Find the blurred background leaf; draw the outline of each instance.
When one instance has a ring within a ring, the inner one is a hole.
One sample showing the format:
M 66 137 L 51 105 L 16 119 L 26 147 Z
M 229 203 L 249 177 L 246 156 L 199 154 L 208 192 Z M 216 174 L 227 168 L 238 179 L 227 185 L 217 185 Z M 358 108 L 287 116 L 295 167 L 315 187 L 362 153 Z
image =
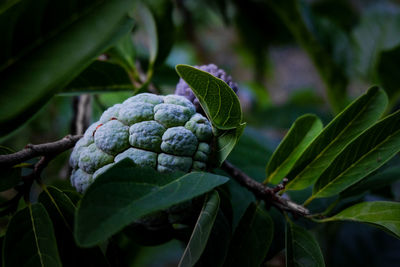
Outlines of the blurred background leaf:
M 1 128 L 0 134 L 4 136 L 28 120 L 35 113 L 58 91 L 83 70 L 97 56 L 112 44 L 116 40 L 131 29 L 133 21 L 128 14 L 132 7 L 132 1 L 126 0 L 119 0 L 112 3 L 102 3 L 102 1 L 89 1 L 82 4 L 77 3 L 61 5 L 51 2 L 21 1 L 3 10 L 0 16 L 0 24 L 7 36 L 7 42 L 2 42 L 3 57 L 1 61 L 1 87 L 3 92 L 0 104 L 1 108 L 0 124 Z M 21 95 L 30 95 L 20 99 Z

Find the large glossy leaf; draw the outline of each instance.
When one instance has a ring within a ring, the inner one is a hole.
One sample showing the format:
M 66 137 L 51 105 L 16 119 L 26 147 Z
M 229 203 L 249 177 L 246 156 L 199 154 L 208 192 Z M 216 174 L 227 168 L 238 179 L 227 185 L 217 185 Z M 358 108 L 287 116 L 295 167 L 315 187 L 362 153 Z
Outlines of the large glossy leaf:
M 357 137 L 360 133 L 373 124 L 379 119 L 384 111 L 387 104 L 387 97 L 384 91 L 376 87 L 372 87 L 368 92 L 357 99 L 343 111 L 333 119 L 313 141 L 307 148 L 298 160 L 288 175 L 290 181 L 286 188 L 297 190 L 306 188 L 315 182 L 326 168 L 330 165 L 337 155 L 342 151 L 344 147 Z
M 314 138 L 316 136 L 320 133 L 323 127 L 322 123 L 318 117 L 314 115 L 309 114 L 300 117 L 295 121 L 289 131 L 273 154 L 266 168 L 266 175 L 267 177 L 266 182 L 276 184 L 278 184 L 288 173 L 302 153 Z
M 62 266 L 59 257 L 57 249 L 57 244 L 55 239 L 53 226 L 48 214 L 42 204 L 33 204 L 18 212 L 10 221 L 5 237 L 3 251 L 3 266 L 7 267 L 22 266 L 34 266 L 49 267 Z
M 176 69 L 179 75 L 190 87 L 198 99 L 202 107 L 212 123 L 216 128 L 224 130 L 234 129 L 240 126 L 242 121 L 242 113 L 240 103 L 238 98 L 234 91 L 223 81 L 220 79 L 215 77 L 209 73 L 187 65 L 177 65 Z
M 109 266 L 107 260 L 99 247 L 87 249 L 80 248 L 76 245 L 73 234 L 75 206 L 66 194 L 54 187 L 49 186 L 39 196 L 39 202 L 44 206 L 53 222 L 57 244 L 62 262 L 64 266 Z
M 71 94 L 90 93 L 112 92 L 121 91 L 132 91 L 133 93 L 134 88 L 128 74 L 123 67 L 109 62 L 101 61 L 95 61 L 61 91 L 66 94 L 73 93 Z
M 208 173 L 193 172 L 182 176 L 179 174 L 168 175 L 159 173 L 153 169 L 149 169 L 136 167 L 134 163 L 127 159 L 116 164 L 106 172 L 97 178 L 94 183 L 90 186 L 81 201 L 78 207 L 75 224 L 75 234 L 77 242 L 81 245 L 86 247 L 94 245 L 106 239 L 127 225 L 147 214 L 154 212 L 185 201 L 205 193 L 222 184 L 230 180 L 226 177 L 220 176 Z
M 200 213 L 189 241 L 181 258 L 178 266 L 185 267 L 190 266 L 194 266 L 199 259 L 203 252 L 205 248 L 215 220 L 218 213 L 220 199 L 217 191 L 213 191 L 208 197 Z
M 331 217 L 319 221 L 321 222 L 338 221 L 352 221 L 366 223 L 371 224 L 384 230 L 394 235 L 398 238 L 400 238 L 400 203 L 396 202 L 380 201 L 374 202 L 366 202 L 360 203 L 350 207 Z
M 91 1 L 87 4 L 62 4 L 52 1 L 39 1 L 27 0 L 18 2 L 11 6 L 0 14 L 0 25 L 6 41 L 1 43 L 2 55 L 7 55 L 1 59 L 0 86 L 2 93 L 0 100 L 0 135 L 4 135 L 12 131 L 28 119 L 46 103 L 51 97 L 89 65 L 93 59 L 111 45 L 118 38 L 130 30 L 134 22 L 127 13 L 132 9 L 133 0 L 101 1 Z
M 0 175 L 0 192 L 8 189 L 11 188 L 16 185 L 20 182 L 22 181 L 21 176 L 21 169 L 19 168 L 9 168 L 5 169 L 3 168 Z M 9 153 L 14 153 L 14 151 L 4 146 L 0 146 L 0 155 L 11 154 Z
M 360 180 L 377 169 L 394 156 L 400 151 L 400 110 L 382 120 L 371 127 L 364 132 L 345 148 L 322 174 L 314 186 L 312 198 L 329 197 L 337 194 Z
M 225 266 L 233 267 L 234 266 L 246 266 L 253 267 L 260 266 L 266 256 L 273 237 L 274 227 L 273 222 L 269 214 L 261 207 L 259 205 L 251 204 L 246 211 L 238 225 L 233 236 L 228 254 L 226 258 Z
M 322 253 L 320 248 L 317 242 L 313 236 L 308 231 L 297 225 L 291 222 L 287 222 L 286 229 L 286 267 L 298 267 L 307 266 L 324 267 L 325 265 Z
M 215 152 L 214 151 L 216 160 L 212 162 L 218 167 L 222 164 L 232 151 L 238 142 L 243 132 L 246 125 L 246 123 L 242 123 L 244 124 L 240 124 L 237 128 L 221 132 L 223 133 L 217 137 L 217 140 Z
M 377 190 L 381 188 L 389 185 L 395 182 L 400 179 L 400 166 L 395 166 L 384 170 L 384 171 L 367 177 L 363 179 L 357 183 L 351 186 L 339 194 L 342 198 L 356 195 L 360 194 L 366 191 L 373 190 Z

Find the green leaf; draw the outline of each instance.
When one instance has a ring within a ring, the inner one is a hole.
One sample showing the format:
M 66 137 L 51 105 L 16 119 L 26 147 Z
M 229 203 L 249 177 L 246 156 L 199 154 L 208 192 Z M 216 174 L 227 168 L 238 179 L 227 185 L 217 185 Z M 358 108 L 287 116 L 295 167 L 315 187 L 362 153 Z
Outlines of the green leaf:
M 218 213 L 220 199 L 217 191 L 213 191 L 207 198 L 200 213 L 189 241 L 181 258 L 178 266 L 186 267 L 187 266 L 194 266 L 199 259 L 203 252 L 205 248 L 213 226 Z
M 354 184 L 381 166 L 394 156 L 400 151 L 400 110 L 375 124 L 364 132 L 345 148 L 322 174 L 314 186 L 312 198 L 317 198 L 333 196 L 341 192 L 345 189 Z
M 201 257 L 196 264 L 196 266 L 211 266 L 216 267 L 223 266 L 229 248 L 229 244 L 232 236 L 232 229 L 231 224 L 229 220 L 222 211 L 221 207 L 218 212 L 208 240 L 207 244 Z
M 267 178 L 265 182 L 276 184 L 280 183 L 282 179 L 286 176 L 297 160 L 310 143 L 321 131 L 323 127 L 322 123 L 318 117 L 314 115 L 308 114 L 298 118 L 293 124 L 289 131 L 273 154 L 267 166 L 266 171 Z
M 395 182 L 400 179 L 400 166 L 396 166 L 387 169 L 380 173 L 373 175 L 368 176 L 357 183 L 351 186 L 339 194 L 342 198 L 357 195 L 369 190 L 376 190 L 389 185 Z
M 335 158 L 344 148 L 348 144 L 357 137 L 360 133 L 373 124 L 379 119 L 384 111 L 387 104 L 387 97 L 384 91 L 376 87 L 372 87 L 363 95 L 357 99 L 333 119 L 311 143 L 306 149 L 297 161 L 288 175 L 290 181 L 287 186 L 287 189 L 298 190 L 306 188 L 315 182 L 321 175 L 326 168 L 332 163 Z
M 106 54 L 110 56 L 110 61 L 114 62 L 120 65 L 125 68 L 125 70 L 129 73 L 135 72 L 136 69 L 135 64 L 135 58 L 136 54 L 135 49 L 133 44 L 132 35 L 130 31 L 129 33 L 124 36 L 117 41 L 113 47 L 106 51 Z
M 75 206 L 77 206 L 78 202 L 81 200 L 82 196 L 81 194 L 76 191 L 70 190 L 64 190 L 63 192 L 71 201 L 74 205 Z
M 75 210 L 75 206 L 66 194 L 54 187 L 49 186 L 39 196 L 39 201 L 46 209 L 53 223 L 58 247 L 63 265 L 68 266 L 109 266 L 104 255 L 98 247 L 87 249 L 80 248 L 76 245 L 73 234 L 73 227 Z
M 400 45 L 392 49 L 384 51 L 380 53 L 378 61 L 376 67 L 376 73 L 379 83 L 385 90 L 388 94 L 391 105 L 395 104 L 398 98 L 400 91 L 400 82 L 398 78 L 399 71 L 399 67 L 397 63 L 400 62 Z
M 156 60 L 155 65 L 159 66 L 163 63 L 169 54 L 173 46 L 174 42 L 176 38 L 175 34 L 175 30 L 173 18 L 174 6 L 174 2 L 167 0 L 157 0 L 153 1 L 145 1 L 151 11 L 154 17 L 156 25 L 157 32 L 158 48 Z
M 1 43 L 2 55 L 7 55 L 0 60 L 0 73 L 1 77 L 0 86 L 4 91 L 0 100 L 0 135 L 8 134 L 30 118 L 35 113 L 56 93 L 91 63 L 96 57 L 110 46 L 114 41 L 132 28 L 133 22 L 128 13 L 132 8 L 133 1 L 129 0 L 105 1 L 90 1 L 90 4 L 79 8 L 75 5 L 71 9 L 67 3 L 63 5 L 50 1 L 28 1 L 20 1 L 0 14 L 0 24 L 7 41 Z
M 1 171 L 0 180 L 0 192 L 11 188 L 18 184 L 18 183 L 22 181 L 21 176 L 21 169 L 19 168 L 10 168 L 4 169 L 4 167 Z M 14 153 L 14 151 L 4 146 L 0 146 L 0 155 L 4 155 Z
M 243 132 L 246 125 L 246 123 L 240 124 L 237 128 L 225 131 L 220 135 L 217 138 L 216 148 L 214 154 L 215 152 L 215 162 L 213 159 L 213 161 L 216 165 L 218 167 L 222 164 L 232 151 L 238 142 Z
M 120 66 L 112 63 L 101 61 L 95 61 L 70 83 L 62 90 L 62 94 L 68 94 L 95 93 L 125 91 L 129 91 L 133 92 L 134 88 L 132 83 L 127 72 Z
M 233 236 L 228 254 L 226 258 L 225 266 L 247 266 L 251 267 L 260 266 L 268 252 L 273 237 L 274 227 L 273 222 L 269 214 L 265 210 L 265 209 L 253 203 L 249 206 L 238 225 Z
M 57 249 L 57 245 L 54 234 L 53 226 L 48 214 L 42 204 L 38 203 L 39 204 L 30 205 L 26 208 L 18 212 L 10 221 L 5 237 L 3 251 L 3 266 L 7 267 L 20 266 L 50 266 L 48 267 L 62 266 L 59 257 Z
M 228 130 L 239 127 L 242 123 L 242 112 L 239 100 L 235 93 L 225 82 L 209 73 L 198 69 L 188 65 L 180 65 L 182 64 L 176 66 L 177 74 L 188 84 L 199 101 L 201 105 L 211 122 L 217 129 Z
M 75 210 L 75 206 L 68 196 L 58 189 L 49 185 L 39 196 L 38 201 L 45 207 L 49 214 L 49 215 L 53 222 L 57 222 L 55 228 L 60 225 L 67 229 L 67 230 L 71 232 L 73 228 L 74 216 Z
M 84 195 L 78 207 L 75 223 L 75 236 L 78 244 L 85 247 L 92 246 L 106 239 L 134 221 L 139 219 L 145 215 L 188 200 L 203 194 L 228 181 L 227 177 L 220 176 L 209 173 L 192 172 L 181 176 L 177 173 L 170 175 L 159 173 L 153 169 L 139 168 L 131 161 L 127 159 L 116 164 L 106 172 L 97 178 Z
M 153 66 L 157 57 L 158 49 L 158 43 L 157 28 L 155 20 L 153 15 L 149 8 L 141 3 L 136 6 L 134 16 L 137 21 L 138 27 L 142 27 L 146 34 L 148 39 L 147 43 L 149 51 L 149 68 L 151 69 Z
M 367 223 L 380 228 L 389 233 L 400 239 L 400 203 L 396 202 L 380 201 L 375 202 L 365 202 L 357 204 L 346 209 L 342 211 L 334 216 L 319 221 L 319 222 L 340 221 L 353 221 L 358 222 Z
M 241 122 L 242 120 L 242 112 L 239 100 L 234 91 L 223 81 L 215 77 L 209 73 L 187 65 L 177 65 L 176 70 L 179 75 L 190 87 L 198 99 L 207 116 L 210 120 L 216 129 L 217 141 L 214 161 L 216 166 L 220 166 L 236 145 L 244 129 L 246 124 Z
M 288 222 L 286 228 L 286 267 L 297 267 L 307 266 L 320 267 L 324 267 L 325 265 L 322 253 L 320 248 L 317 242 L 313 236 L 306 230 L 299 226 L 291 222 Z
M 371 78 L 374 77 L 374 73 L 379 55 L 380 51 L 391 49 L 400 44 L 400 37 L 398 33 L 400 26 L 400 14 L 397 12 L 387 12 L 387 10 L 380 8 L 373 8 L 368 11 L 361 17 L 361 21 L 354 29 L 352 33 L 353 41 L 355 49 L 354 67 L 358 74 L 363 77 L 367 81 L 371 81 Z

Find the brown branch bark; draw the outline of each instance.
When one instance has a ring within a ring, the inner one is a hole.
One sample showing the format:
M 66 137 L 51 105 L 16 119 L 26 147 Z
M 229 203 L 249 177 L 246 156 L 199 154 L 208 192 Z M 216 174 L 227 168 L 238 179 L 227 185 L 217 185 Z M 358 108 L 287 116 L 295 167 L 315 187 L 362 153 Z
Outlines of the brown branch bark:
M 35 145 L 29 144 L 22 150 L 15 153 L 4 155 L 0 155 L 0 167 L 11 167 L 17 164 L 36 157 L 43 156 L 51 157 L 55 155 L 59 154 L 73 147 L 78 140 L 83 136 L 81 135 L 68 135 L 62 139 L 54 142 L 42 144 Z
M 221 168 L 225 171 L 240 184 L 245 187 L 255 195 L 256 197 L 265 201 L 267 205 L 271 205 L 277 208 L 282 211 L 286 211 L 298 216 L 305 216 L 310 215 L 309 210 L 302 206 L 283 197 L 278 194 L 276 189 L 265 186 L 265 185 L 254 180 L 245 173 L 229 162 L 225 161 L 222 165 Z M 281 189 L 282 185 L 277 188 Z
M 32 175 L 28 180 L 33 180 L 39 178 L 41 172 L 47 165 L 49 161 L 59 154 L 73 147 L 82 136 L 83 135 L 68 135 L 62 139 L 54 142 L 35 145 L 29 144 L 22 150 L 12 154 L 0 155 L 0 167 L 11 167 L 17 164 L 36 157 L 42 157 L 40 161 L 35 166 Z M 265 201 L 267 205 L 272 205 L 283 211 L 291 212 L 293 215 L 304 216 L 310 215 L 309 210 L 304 207 L 285 198 L 279 195 L 278 192 L 284 188 L 284 184 L 279 185 L 275 188 L 268 187 L 254 180 L 232 164 L 225 160 L 221 167 L 224 170 L 233 178 L 243 186 L 253 193 L 257 197 Z

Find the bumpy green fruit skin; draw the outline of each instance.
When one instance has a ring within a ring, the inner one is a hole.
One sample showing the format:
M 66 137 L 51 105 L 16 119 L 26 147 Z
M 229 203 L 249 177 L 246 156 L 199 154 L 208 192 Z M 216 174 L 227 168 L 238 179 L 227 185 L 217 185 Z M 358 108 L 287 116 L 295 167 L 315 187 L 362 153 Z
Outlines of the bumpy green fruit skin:
M 91 183 L 101 174 L 117 162 L 125 158 L 129 158 L 139 166 L 153 168 L 160 172 L 170 172 L 179 171 L 188 172 L 194 170 L 205 170 L 211 150 L 210 145 L 212 141 L 212 128 L 210 122 L 202 115 L 196 112 L 195 106 L 183 96 L 172 95 L 162 96 L 146 93 L 142 93 L 127 99 L 121 104 L 116 104 L 105 111 L 97 122 L 93 123 L 86 131 L 82 139 L 77 142 L 70 156 L 70 164 L 73 169 L 71 177 L 71 182 L 78 192 L 84 192 Z

